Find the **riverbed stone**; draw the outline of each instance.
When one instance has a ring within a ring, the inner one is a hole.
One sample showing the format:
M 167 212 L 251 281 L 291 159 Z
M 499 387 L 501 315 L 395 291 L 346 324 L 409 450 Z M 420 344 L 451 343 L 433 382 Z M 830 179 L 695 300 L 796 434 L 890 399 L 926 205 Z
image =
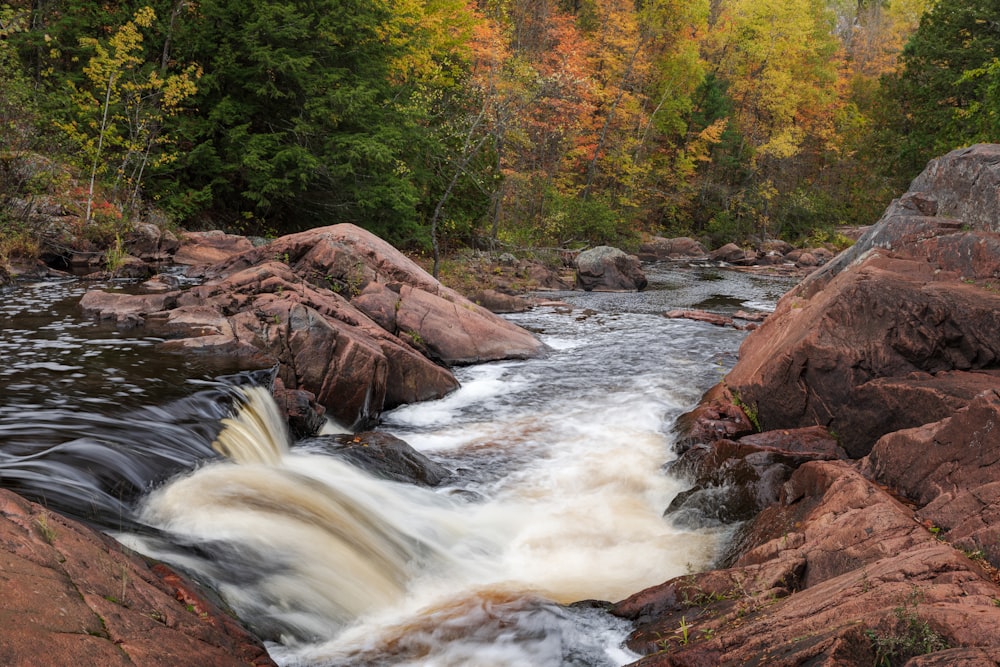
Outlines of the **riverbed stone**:
M 173 258 L 174 263 L 196 266 L 203 266 L 212 265 L 225 260 L 234 255 L 251 250 L 253 246 L 251 241 L 243 236 L 229 234 L 216 230 L 204 232 L 185 232 L 181 234 L 178 247 L 174 253 Z
M 607 246 L 598 246 L 580 253 L 576 259 L 576 287 L 588 291 L 641 291 L 648 283 L 637 257 L 626 253 L 620 249 Z
M 825 461 L 804 463 L 785 484 L 780 500 L 751 520 L 735 541 L 738 553 L 728 568 L 680 577 L 641 592 L 616 604 L 611 611 L 637 623 L 627 645 L 648 656 L 636 662 L 634 666 L 727 665 L 762 664 L 788 666 L 807 664 L 875 665 L 879 646 L 896 645 L 898 658 L 906 659 L 902 651 L 914 649 L 921 637 L 929 642 L 922 650 L 944 650 L 955 646 L 978 647 L 994 652 L 1000 641 L 990 628 L 1000 620 L 1000 609 L 995 604 L 1000 588 L 960 551 L 938 540 L 914 518 L 912 511 L 845 462 Z

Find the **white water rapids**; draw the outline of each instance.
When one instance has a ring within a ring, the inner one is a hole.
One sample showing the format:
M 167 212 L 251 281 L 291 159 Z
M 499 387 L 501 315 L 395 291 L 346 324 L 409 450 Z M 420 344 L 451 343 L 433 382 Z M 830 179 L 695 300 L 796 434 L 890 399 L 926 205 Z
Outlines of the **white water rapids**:
M 694 280 L 666 275 L 640 295 L 563 294 L 574 308 L 541 308 L 511 318 L 536 332 L 551 350 L 544 358 L 457 369 L 462 388 L 441 400 L 403 407 L 384 415 L 381 427 L 455 472 L 445 488 L 431 489 L 377 479 L 313 446 L 291 443 L 270 397 L 260 389 L 243 390 L 245 406 L 229 421 L 213 446 L 228 458 L 198 464 L 140 499 L 135 519 L 163 532 L 118 533 L 125 544 L 178 566 L 214 587 L 237 614 L 270 642 L 269 651 L 280 664 L 318 666 L 374 665 L 535 667 L 623 665 L 639 657 L 621 647 L 630 627 L 595 605 L 567 605 L 584 600 L 617 601 L 648 586 L 709 566 L 724 536 L 716 529 L 676 528 L 662 512 L 686 485 L 663 471 L 671 457 L 671 426 L 732 364 L 743 333 L 658 315 L 669 307 L 700 305 L 718 310 L 771 306 L 788 284 L 729 277 Z

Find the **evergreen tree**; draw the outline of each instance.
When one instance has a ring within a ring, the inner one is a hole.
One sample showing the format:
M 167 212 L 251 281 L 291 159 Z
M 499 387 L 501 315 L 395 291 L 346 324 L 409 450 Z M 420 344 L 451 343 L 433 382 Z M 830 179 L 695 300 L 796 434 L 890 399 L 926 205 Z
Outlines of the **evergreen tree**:
M 996 27 L 1000 13 L 1000 0 L 950 0 L 936 3 L 924 16 L 902 55 L 903 68 L 901 73 L 885 78 L 886 101 L 881 110 L 880 125 L 886 129 L 879 136 L 877 151 L 890 159 L 883 168 L 900 176 L 899 183 L 903 185 L 920 171 L 931 158 L 983 137 L 981 122 L 989 116 L 997 97 L 989 93 L 996 77 L 990 77 L 991 65 L 1000 55 L 1000 30 Z

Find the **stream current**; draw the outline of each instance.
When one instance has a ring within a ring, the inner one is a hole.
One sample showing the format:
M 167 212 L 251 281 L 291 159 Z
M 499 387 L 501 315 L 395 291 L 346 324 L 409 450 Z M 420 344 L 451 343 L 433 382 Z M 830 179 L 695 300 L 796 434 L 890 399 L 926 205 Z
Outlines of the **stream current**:
M 168 562 L 215 588 L 234 611 L 265 639 L 274 659 L 283 665 L 588 666 L 621 665 L 638 658 L 621 645 L 630 628 L 586 600 L 619 600 L 650 585 L 709 566 L 727 535 L 719 527 L 674 526 L 662 512 L 685 484 L 667 474 L 673 422 L 732 366 L 743 332 L 660 315 L 672 308 L 771 310 L 791 281 L 710 268 L 663 265 L 647 267 L 650 288 L 640 294 L 554 293 L 569 306 L 542 307 L 509 318 L 536 333 L 550 350 L 542 358 L 457 368 L 461 389 L 440 400 L 407 406 L 385 413 L 380 426 L 455 472 L 446 487 L 432 490 L 373 478 L 325 453 L 321 440 L 291 443 L 269 395 L 248 385 L 248 376 L 203 359 L 157 354 L 154 340 L 82 318 L 76 302 L 88 286 L 73 282 L 42 282 L 9 290 L 0 304 L 0 484 L 106 530 L 131 547 Z M 212 448 L 213 440 L 224 443 L 225 459 Z

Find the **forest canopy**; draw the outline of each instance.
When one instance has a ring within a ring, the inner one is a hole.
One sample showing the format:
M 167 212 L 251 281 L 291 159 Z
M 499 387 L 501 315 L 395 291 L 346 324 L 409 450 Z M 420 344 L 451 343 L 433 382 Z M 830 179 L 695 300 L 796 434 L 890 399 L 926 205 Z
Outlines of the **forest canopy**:
M 25 0 L 0 3 L 0 151 L 7 155 L 63 155 L 84 183 L 87 219 L 109 206 L 123 219 L 138 219 L 155 207 L 182 225 L 270 235 L 338 222 L 355 222 L 401 245 L 583 246 L 604 243 L 627 245 L 641 233 L 697 236 L 715 243 L 774 237 L 797 241 L 829 235 L 839 225 L 869 224 L 932 156 L 968 143 L 1000 139 L 999 0 L 478 0 Z M 5 202 L 23 194 L 25 183 L 3 178 L 0 193 Z

